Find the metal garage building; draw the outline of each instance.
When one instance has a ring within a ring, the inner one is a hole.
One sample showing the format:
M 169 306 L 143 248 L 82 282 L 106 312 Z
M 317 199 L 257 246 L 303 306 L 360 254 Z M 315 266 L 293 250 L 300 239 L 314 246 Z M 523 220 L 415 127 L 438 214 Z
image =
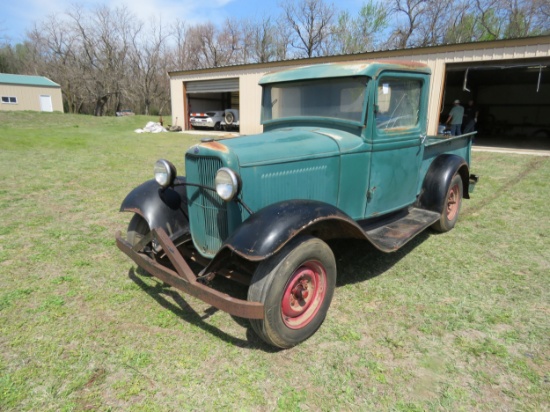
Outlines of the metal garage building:
M 0 95 L 1 99 L 0 106 L 0 110 L 9 111 L 18 111 L 23 110 L 52 112 L 53 111 L 59 111 L 63 112 L 63 107 L 62 94 L 60 85 L 45 77 L 39 76 L 32 76 L 0 73 Z
M 497 139 L 501 142 L 510 139 L 520 144 L 535 139 L 541 140 L 543 145 L 550 145 L 550 35 L 528 38 L 448 45 L 401 50 L 394 50 L 257 64 L 252 64 L 196 70 L 170 72 L 172 108 L 172 123 L 188 128 L 188 114 L 192 111 L 221 110 L 231 108 L 240 110 L 240 133 L 245 134 L 261 133 L 262 129 L 260 122 L 261 89 L 257 83 L 264 74 L 299 66 L 331 62 L 346 62 L 393 59 L 412 60 L 426 63 L 432 69 L 432 79 L 430 92 L 428 133 L 435 134 L 440 120 L 446 117 L 454 99 L 459 99 L 464 103 L 471 99 L 475 101 L 480 111 L 478 130 L 480 138 Z

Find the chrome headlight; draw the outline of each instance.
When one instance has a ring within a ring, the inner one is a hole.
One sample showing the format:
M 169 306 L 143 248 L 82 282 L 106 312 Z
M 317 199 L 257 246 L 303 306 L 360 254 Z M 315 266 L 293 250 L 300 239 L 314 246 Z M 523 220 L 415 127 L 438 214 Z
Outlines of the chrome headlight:
M 155 179 L 160 186 L 164 188 L 168 187 L 173 183 L 177 173 L 174 165 L 170 162 L 164 159 L 159 159 L 155 164 L 154 169 L 154 173 Z
M 217 194 L 225 201 L 229 201 L 233 199 L 237 194 L 239 190 L 239 180 L 237 175 L 233 170 L 224 167 L 219 169 L 216 175 L 215 180 L 215 186 Z

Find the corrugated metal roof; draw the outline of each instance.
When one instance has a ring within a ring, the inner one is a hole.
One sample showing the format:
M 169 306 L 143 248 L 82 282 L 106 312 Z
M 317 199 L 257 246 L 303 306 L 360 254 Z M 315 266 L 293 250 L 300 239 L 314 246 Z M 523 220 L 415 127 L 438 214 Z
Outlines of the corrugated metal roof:
M 29 86 L 52 87 L 60 87 L 60 85 L 43 76 L 34 76 L 24 75 L 10 74 L 0 73 L 0 84 L 5 84 L 22 85 Z

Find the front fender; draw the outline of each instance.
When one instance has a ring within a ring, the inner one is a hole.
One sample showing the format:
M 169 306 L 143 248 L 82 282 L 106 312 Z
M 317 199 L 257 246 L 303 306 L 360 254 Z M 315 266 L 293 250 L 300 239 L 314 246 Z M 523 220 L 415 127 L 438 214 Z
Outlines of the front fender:
M 420 196 L 418 202 L 421 207 L 435 212 L 442 213 L 443 211 L 448 190 L 452 179 L 455 174 L 459 173 L 462 179 L 463 187 L 463 197 L 469 199 L 469 170 L 467 162 L 460 156 L 449 154 L 443 154 L 434 159 L 425 176 Z
M 122 203 L 120 209 L 121 212 L 132 212 L 140 215 L 148 222 L 150 229 L 161 227 L 166 231 L 170 238 L 174 239 L 189 232 L 187 197 L 185 187 L 180 184 L 185 183 L 185 177 L 177 177 L 174 183 L 176 186 L 167 188 L 163 190 L 155 180 L 149 180 L 137 187 L 128 194 Z
M 255 213 L 242 223 L 240 227 L 227 238 L 217 255 L 223 255 L 228 251 L 235 253 L 250 261 L 260 261 L 276 253 L 289 241 L 297 235 L 306 233 L 311 234 L 324 240 L 346 237 L 359 238 L 365 238 L 364 233 L 354 220 L 333 205 L 313 200 L 290 200 L 276 203 L 266 207 Z

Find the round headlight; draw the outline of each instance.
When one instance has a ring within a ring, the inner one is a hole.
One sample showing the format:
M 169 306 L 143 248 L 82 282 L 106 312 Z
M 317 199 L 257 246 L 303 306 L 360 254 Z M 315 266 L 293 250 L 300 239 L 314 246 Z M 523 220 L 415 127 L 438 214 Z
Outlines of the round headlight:
M 154 173 L 155 179 L 160 186 L 164 188 L 170 186 L 173 182 L 177 174 L 175 166 L 170 162 L 164 159 L 159 159 L 155 164 L 154 169 Z
M 239 180 L 235 172 L 228 168 L 225 167 L 218 170 L 215 179 L 215 186 L 217 194 L 225 201 L 229 201 L 233 199 L 238 192 L 239 188 Z

